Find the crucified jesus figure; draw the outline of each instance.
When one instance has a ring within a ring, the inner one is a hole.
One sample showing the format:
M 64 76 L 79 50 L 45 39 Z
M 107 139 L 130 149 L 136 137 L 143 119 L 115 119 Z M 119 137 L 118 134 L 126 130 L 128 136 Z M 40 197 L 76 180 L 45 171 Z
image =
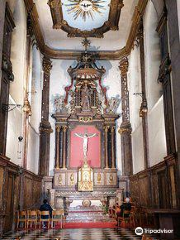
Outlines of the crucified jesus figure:
M 84 160 L 87 161 L 87 157 L 88 145 L 88 139 L 94 137 L 98 135 L 97 133 L 89 134 L 88 134 L 86 130 L 84 134 L 79 133 L 75 133 L 76 136 L 79 137 L 83 139 L 83 150 Z

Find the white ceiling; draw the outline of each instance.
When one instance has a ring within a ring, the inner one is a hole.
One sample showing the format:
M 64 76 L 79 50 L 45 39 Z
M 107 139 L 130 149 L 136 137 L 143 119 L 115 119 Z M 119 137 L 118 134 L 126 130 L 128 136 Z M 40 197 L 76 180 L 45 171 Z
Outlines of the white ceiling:
M 33 0 L 36 5 L 39 16 L 39 21 L 46 45 L 54 49 L 64 50 L 82 50 L 84 49 L 81 43 L 83 38 L 71 38 L 67 37 L 67 33 L 60 29 L 53 29 L 53 24 L 49 6 L 47 5 L 48 0 Z M 120 21 L 119 22 L 119 31 L 110 31 L 104 34 L 104 38 L 89 38 L 91 41 L 91 45 L 90 50 L 95 50 L 108 51 L 121 49 L 125 46 L 129 33 L 132 22 L 132 18 L 135 7 L 139 0 L 124 0 L 124 6 L 121 11 Z

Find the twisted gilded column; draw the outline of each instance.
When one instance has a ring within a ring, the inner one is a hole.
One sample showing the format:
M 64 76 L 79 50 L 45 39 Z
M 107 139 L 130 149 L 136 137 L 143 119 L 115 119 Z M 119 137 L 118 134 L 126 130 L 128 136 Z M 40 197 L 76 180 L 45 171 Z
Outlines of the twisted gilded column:
M 109 163 L 108 154 L 108 134 L 109 126 L 105 126 L 104 128 L 105 134 L 105 168 L 109 168 L 109 164 L 107 163 Z
M 67 126 L 63 126 L 62 129 L 63 127 L 63 168 L 66 168 L 66 156 L 67 142 Z
M 49 120 L 49 94 L 50 76 L 50 72 L 52 67 L 50 59 L 46 57 L 43 58 L 43 63 L 42 63 L 44 75 L 43 76 L 43 82 L 42 101 L 41 115 L 40 132 L 40 148 L 39 167 L 39 174 L 43 176 L 48 176 L 49 174 L 49 167 L 50 147 L 50 133 L 52 133 L 52 129 Z
M 128 81 L 127 77 L 128 67 L 129 65 L 127 57 L 124 57 L 121 61 L 119 66 L 121 73 L 121 86 L 122 106 L 122 121 L 119 132 L 121 135 L 121 143 L 122 163 L 122 171 L 123 175 L 127 176 L 132 174 L 133 173 L 132 160 L 132 151 L 131 134 L 131 130 L 132 132 L 130 121 L 129 104 L 129 100 Z
M 55 168 L 58 169 L 60 168 L 60 133 L 61 127 L 60 126 L 56 126 L 56 155 Z
M 112 159 L 112 168 L 115 168 L 115 146 L 114 142 L 115 136 L 115 128 L 113 125 L 111 128 L 111 145 Z

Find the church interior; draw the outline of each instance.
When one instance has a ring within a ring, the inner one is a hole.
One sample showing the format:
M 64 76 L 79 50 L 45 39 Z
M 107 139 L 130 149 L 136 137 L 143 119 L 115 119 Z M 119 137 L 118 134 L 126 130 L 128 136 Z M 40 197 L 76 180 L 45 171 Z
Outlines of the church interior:
M 0 0 L 0 239 L 69 239 L 73 240 L 106 239 L 180 239 L 180 79 L 180 17 L 180 0 L 28 0 Z M 45 218 L 40 208 L 45 198 L 52 209 Z

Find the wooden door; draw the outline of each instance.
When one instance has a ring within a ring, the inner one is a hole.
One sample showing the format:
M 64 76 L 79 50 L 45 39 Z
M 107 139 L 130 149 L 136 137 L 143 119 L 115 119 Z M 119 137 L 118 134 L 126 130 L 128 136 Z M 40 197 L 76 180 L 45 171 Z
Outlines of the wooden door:
M 6 184 L 7 182 L 6 188 L 7 186 L 7 193 L 6 198 L 8 199 L 5 199 L 6 203 L 5 217 L 4 232 L 10 231 L 12 229 L 13 219 L 14 200 L 14 176 L 13 174 L 9 172 L 7 177 L 7 181 Z

